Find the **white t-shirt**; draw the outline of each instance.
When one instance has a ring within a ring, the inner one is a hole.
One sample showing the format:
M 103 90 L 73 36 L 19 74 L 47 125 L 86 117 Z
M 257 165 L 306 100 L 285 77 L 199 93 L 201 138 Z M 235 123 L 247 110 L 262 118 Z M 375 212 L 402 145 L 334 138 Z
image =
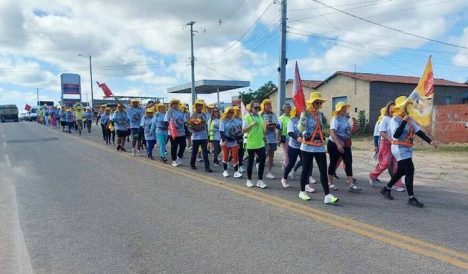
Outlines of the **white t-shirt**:
M 391 117 L 387 116 L 384 116 L 380 123 L 380 132 L 383 132 L 386 133 L 391 139 L 392 135 L 390 125 Z
M 382 122 L 376 122 L 374 129 L 373 137 L 374 135 L 374 137 L 376 136 L 380 136 L 380 123 Z

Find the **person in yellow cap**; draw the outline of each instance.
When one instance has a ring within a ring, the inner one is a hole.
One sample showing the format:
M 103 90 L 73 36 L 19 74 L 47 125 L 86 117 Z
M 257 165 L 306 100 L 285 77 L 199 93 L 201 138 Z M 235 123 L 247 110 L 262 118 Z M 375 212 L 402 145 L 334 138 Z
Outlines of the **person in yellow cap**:
M 340 200 L 330 193 L 328 182 L 327 169 L 326 154 L 324 144 L 325 140 L 323 130 L 323 114 L 319 111 L 326 99 L 322 98 L 320 92 L 311 92 L 309 98 L 306 102 L 306 109 L 301 114 L 297 128 L 301 134 L 297 141 L 301 143 L 300 149 L 302 156 L 301 189 L 299 193 L 299 199 L 304 200 L 310 200 L 310 198 L 306 192 L 306 186 L 309 182 L 309 177 L 312 171 L 313 165 L 313 159 L 315 158 L 320 174 L 321 183 L 325 194 L 324 201 L 325 204 L 336 204 Z M 314 190 L 309 192 L 314 192 Z
M 348 114 L 349 104 L 342 102 L 338 102 L 335 107 L 330 123 L 330 138 L 328 138 L 327 146 L 327 150 L 330 156 L 330 162 L 328 170 L 330 188 L 336 190 L 338 189 L 333 182 L 335 178 L 336 168 L 340 157 L 343 161 L 345 166 L 345 170 L 350 193 L 357 193 L 361 191 L 361 189 L 355 182 L 353 178 L 351 141 L 352 133 L 351 126 L 349 123 Z
M 167 161 L 166 153 L 166 149 L 168 134 L 168 122 L 163 121 L 166 114 L 166 107 L 163 103 L 159 103 L 156 107 L 157 108 L 157 112 L 154 116 L 152 120 L 152 131 L 155 132 L 157 142 L 159 145 L 160 158 L 161 162 L 166 163 Z
M 193 112 L 190 117 L 188 124 L 189 129 L 191 130 L 192 136 L 191 135 L 192 147 L 191 160 L 190 164 L 192 169 L 197 169 L 195 165 L 196 161 L 197 154 L 200 147 L 201 147 L 204 164 L 206 172 L 211 173 L 212 171 L 208 157 L 208 147 L 207 149 L 208 141 L 208 131 L 207 124 L 208 120 L 205 111 L 204 113 L 205 105 L 204 101 L 200 100 L 195 100 L 193 108 Z
M 80 136 L 82 134 L 83 126 L 83 121 L 84 115 L 83 106 L 79 103 L 75 105 L 75 110 L 74 114 L 77 127 L 77 129 Z
M 394 200 L 391 194 L 391 190 L 394 184 L 405 175 L 405 183 L 408 195 L 409 196 L 408 205 L 423 208 L 424 204 L 419 202 L 414 195 L 413 187 L 414 171 L 414 165 L 412 160 L 413 148 L 413 138 L 415 134 L 434 147 L 437 147 L 437 143 L 429 138 L 421 129 L 417 123 L 408 116 L 407 108 L 408 104 L 406 96 L 400 96 L 395 101 L 393 117 L 390 122 L 390 127 L 392 140 L 391 151 L 398 162 L 398 168 L 387 185 L 382 188 L 381 193 L 384 197 L 390 200 Z
M 246 186 L 250 188 L 254 186 L 252 182 L 252 175 L 253 165 L 255 160 L 255 156 L 257 156 L 258 164 L 258 180 L 256 186 L 259 188 L 264 189 L 268 187 L 263 181 L 263 176 L 265 164 L 265 123 L 263 119 L 263 116 L 259 114 L 260 109 L 261 109 L 259 101 L 251 101 L 251 110 L 250 114 L 244 117 L 243 124 L 242 133 L 247 133 L 247 140 L 246 147 L 248 155 L 247 175 L 247 179 Z
M 381 182 L 378 179 L 381 173 L 388 169 L 390 175 L 393 175 L 393 171 L 396 171 L 397 167 L 397 161 L 393 156 L 391 152 L 391 140 L 392 142 L 390 127 L 390 123 L 392 116 L 393 112 L 393 108 L 395 105 L 395 101 L 389 101 L 385 107 L 381 109 L 381 114 L 376 124 L 378 128 L 377 131 L 379 135 L 378 138 L 377 149 L 378 147 L 377 156 L 378 163 L 374 171 L 370 172 L 369 178 L 369 182 L 371 186 L 376 186 Z M 400 179 L 392 188 L 393 190 L 401 192 L 405 190 L 404 185 Z
M 234 106 L 232 108 L 234 112 L 233 120 L 234 119 L 236 123 L 236 135 L 238 147 L 238 164 L 239 166 L 238 171 L 241 173 L 245 171 L 243 166 L 244 150 L 245 152 L 244 145 L 244 141 L 242 132 L 243 118 L 241 114 L 241 110 L 239 106 Z
M 130 117 L 122 104 L 118 104 L 117 106 L 117 110 L 113 113 L 111 120 L 115 126 L 117 138 L 117 150 L 122 150 L 120 151 L 126 152 L 125 146 L 125 142 L 130 130 Z
M 212 111 L 212 113 L 211 118 L 210 118 L 208 123 L 209 135 L 209 141 L 211 144 L 213 148 L 213 162 L 214 166 L 219 166 L 219 155 L 221 151 L 220 141 L 221 141 L 220 133 L 219 129 L 220 125 L 220 112 L 218 107 L 214 107 Z
M 96 119 L 96 126 L 98 125 L 101 118 L 105 113 L 107 107 L 104 103 L 103 105 L 101 105 L 97 116 Z M 100 123 L 101 127 L 103 140 L 106 141 L 105 132 L 106 132 L 106 128 L 104 127 L 102 122 Z
M 145 110 L 145 115 L 142 119 L 140 127 L 141 126 L 142 127 L 145 141 L 146 141 L 146 153 L 148 158 L 152 160 L 154 160 L 153 154 L 153 150 L 156 143 L 156 135 L 154 129 L 153 127 L 152 129 L 152 122 L 154 114 L 153 113 L 153 108 L 150 108 Z
M 234 117 L 235 113 L 233 108 L 227 107 L 224 112 L 221 118 L 220 129 L 220 134 L 222 142 L 221 145 L 223 152 L 223 177 L 229 177 L 228 166 L 229 157 L 231 157 L 234 170 L 235 171 L 233 175 L 234 178 L 241 178 L 243 174 L 238 171 L 238 165 L 239 161 L 238 156 L 238 137 L 237 123 Z
M 174 132 L 168 132 L 171 138 L 169 138 L 171 143 L 171 150 L 172 166 L 176 167 L 182 164 L 182 160 L 183 156 L 186 146 L 186 132 L 185 128 L 187 120 L 185 113 L 181 110 L 180 106 L 181 102 L 177 99 L 171 99 L 169 102 L 169 109 L 166 113 L 163 121 L 169 123 L 167 124 L 173 123 L 174 127 Z
M 265 177 L 269 179 L 276 179 L 272 171 L 273 164 L 275 152 L 278 146 L 278 137 L 281 133 L 279 132 L 281 128 L 281 124 L 277 117 L 276 113 L 273 112 L 272 108 L 272 104 L 270 99 L 264 99 L 261 105 L 262 109 L 262 117 L 265 122 L 266 132 L 265 130 L 266 148 L 266 153 L 267 161 L 266 159 L 267 168 L 267 172 Z

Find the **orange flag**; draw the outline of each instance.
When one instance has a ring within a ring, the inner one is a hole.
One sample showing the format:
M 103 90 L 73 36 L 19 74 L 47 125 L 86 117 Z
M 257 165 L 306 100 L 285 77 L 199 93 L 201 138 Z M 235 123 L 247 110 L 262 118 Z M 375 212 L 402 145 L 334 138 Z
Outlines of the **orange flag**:
M 410 95 L 407 100 L 408 112 L 409 116 L 416 121 L 419 125 L 423 126 L 427 126 L 431 125 L 432 119 L 433 108 L 434 94 L 434 81 L 431 57 L 429 57 L 428 61 L 423 74 L 419 81 L 417 86 Z

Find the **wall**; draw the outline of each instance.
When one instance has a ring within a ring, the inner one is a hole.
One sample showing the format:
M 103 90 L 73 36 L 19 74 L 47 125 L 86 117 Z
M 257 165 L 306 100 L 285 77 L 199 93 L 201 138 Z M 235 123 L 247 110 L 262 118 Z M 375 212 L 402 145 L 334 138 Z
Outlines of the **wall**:
M 433 117 L 433 123 L 430 129 L 428 129 L 429 133 L 438 141 L 441 143 L 449 143 L 453 142 L 458 143 L 468 143 L 468 104 L 458 104 L 456 105 L 439 105 L 435 106 Z
M 357 118 L 358 114 L 358 111 L 363 110 L 365 111 L 367 120 L 369 117 L 369 82 L 358 80 L 345 76 L 341 75 L 337 75 L 328 81 L 317 88 L 317 91 L 321 92 L 322 96 L 328 100 L 322 107 L 322 111 L 328 120 L 330 119 L 332 112 L 332 97 L 347 96 L 347 103 L 351 104 L 350 114 L 352 118 L 353 117 Z M 354 109 L 357 108 L 357 111 Z

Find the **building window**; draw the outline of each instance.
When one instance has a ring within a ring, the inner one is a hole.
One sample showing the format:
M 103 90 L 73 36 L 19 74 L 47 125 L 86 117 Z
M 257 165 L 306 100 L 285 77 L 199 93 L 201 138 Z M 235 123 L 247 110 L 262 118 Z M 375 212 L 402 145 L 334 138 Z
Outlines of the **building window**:
M 359 112 L 358 111 L 358 108 L 355 108 L 355 113 Z
M 333 97 L 332 100 L 333 109 L 335 109 L 336 104 L 340 102 L 347 103 L 347 96 L 341 96 L 339 97 Z

